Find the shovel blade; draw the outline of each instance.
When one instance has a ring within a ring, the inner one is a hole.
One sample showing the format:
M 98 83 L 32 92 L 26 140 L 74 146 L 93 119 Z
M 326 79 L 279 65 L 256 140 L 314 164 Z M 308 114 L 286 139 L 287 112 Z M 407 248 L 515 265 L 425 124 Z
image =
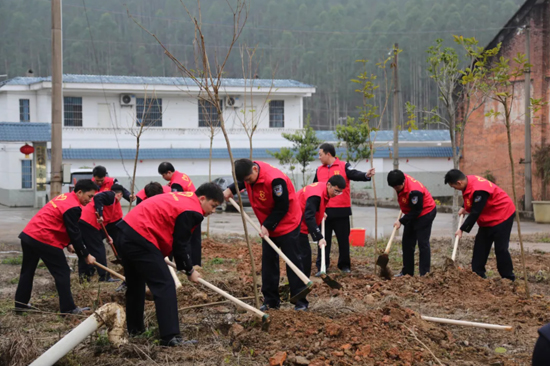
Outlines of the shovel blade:
M 379 256 L 377 259 L 376 264 L 377 265 L 381 267 L 386 267 L 389 261 L 389 257 L 388 254 L 384 253 L 380 255 Z
M 324 282 L 330 287 L 334 289 L 340 289 L 343 287 L 339 283 L 326 274 L 321 274 L 321 277 Z
M 302 290 L 302 291 L 290 298 L 290 302 L 294 304 L 296 304 L 296 302 L 304 298 L 310 293 L 312 289 L 313 283 L 310 281 L 306 286 L 306 288 Z
M 391 280 L 392 278 L 392 274 L 391 269 L 387 266 L 382 266 L 380 272 L 380 277 L 381 277 L 387 280 Z

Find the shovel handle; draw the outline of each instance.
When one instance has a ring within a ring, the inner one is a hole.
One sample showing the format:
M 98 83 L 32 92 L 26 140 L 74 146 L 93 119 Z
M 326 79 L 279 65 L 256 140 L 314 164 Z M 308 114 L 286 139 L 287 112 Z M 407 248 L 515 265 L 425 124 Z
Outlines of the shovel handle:
M 322 246 L 321 249 L 321 265 L 320 272 L 322 273 L 326 273 L 325 253 L 325 246 Z M 321 229 L 323 237 L 324 237 L 325 233 L 325 218 L 323 218 L 321 225 Z
M 385 254 L 389 254 L 391 247 L 392 244 L 397 231 L 397 227 L 394 226 L 389 240 L 385 250 L 384 252 Z M 401 218 L 402 212 L 400 209 L 397 219 L 398 220 Z
M 459 237 L 457 236 L 456 236 L 454 241 L 454 245 L 452 254 L 452 258 L 453 262 L 454 262 L 456 258 L 459 241 Z M 458 230 L 462 225 L 464 217 L 464 215 L 460 215 L 459 217 Z
M 263 318 L 266 314 L 255 308 L 245 303 L 224 291 L 206 281 L 199 277 L 198 281 L 203 285 L 209 288 L 219 294 L 223 296 L 229 300 L 245 309 L 254 313 Z M 169 265 L 168 266 L 175 269 L 176 265 L 167 258 L 165 258 L 165 262 Z
M 112 241 L 112 239 L 108 233 L 103 223 L 100 223 L 101 227 L 105 234 L 107 238 L 111 239 L 111 243 Z M 108 241 L 111 248 L 116 258 L 119 259 L 119 257 L 115 247 L 114 248 L 114 244 L 112 244 Z M 100 216 L 98 212 L 96 211 L 95 213 L 98 220 L 99 220 Z
M 262 237 L 273 249 L 286 263 L 294 272 L 304 283 L 304 284 L 309 285 L 310 281 L 308 277 L 294 265 L 278 247 L 273 242 L 269 237 Z M 246 219 L 260 234 L 262 229 L 244 212 L 243 213 Z M 236 208 L 239 213 L 240 211 L 240 206 L 235 202 L 233 198 L 229 198 L 230 203 Z
M 104 270 L 114 276 L 122 280 L 122 281 L 126 281 L 125 276 L 124 276 L 113 270 L 97 262 L 95 262 L 94 265 Z
M 181 282 L 177 276 L 176 271 L 173 266 L 169 265 L 168 268 L 173 279 L 175 283 L 176 290 L 177 290 L 182 287 L 182 283 Z M 169 263 L 173 264 L 169 259 L 168 257 L 165 257 L 165 261 L 167 264 Z

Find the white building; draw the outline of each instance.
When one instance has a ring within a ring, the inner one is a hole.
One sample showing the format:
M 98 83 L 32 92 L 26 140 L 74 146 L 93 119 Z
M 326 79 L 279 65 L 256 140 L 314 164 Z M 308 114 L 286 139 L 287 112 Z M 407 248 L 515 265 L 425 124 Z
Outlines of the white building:
M 217 113 L 199 98 L 199 89 L 192 80 L 183 78 L 74 75 L 64 75 L 63 164 L 70 164 L 72 170 L 93 168 L 98 165 L 105 165 L 110 175 L 129 188 L 136 154 L 136 136 L 142 122 L 147 126 L 140 139 L 140 150 L 136 172 L 136 188 L 140 189 L 151 180 L 163 182 L 157 171 L 160 162 L 169 161 L 179 170 L 188 174 L 197 185 L 207 180 L 209 171 L 210 121 L 217 122 Z M 51 78 L 19 77 L 0 83 L 0 204 L 11 206 L 40 206 L 45 203 L 47 193 L 45 183 L 50 173 L 49 162 L 51 107 Z M 223 79 L 221 93 L 224 118 L 235 158 L 250 157 L 249 141 L 241 122 L 253 120 L 257 125 L 253 139 L 253 157 L 278 166 L 278 162 L 266 152 L 292 146 L 280 133 L 301 130 L 304 124 L 303 99 L 316 91 L 313 86 L 290 80 L 261 80 Z M 411 134 L 402 131 L 400 138 L 404 144 L 400 151 L 400 158 L 416 158 L 419 171 L 443 171 L 449 168 L 450 151 L 448 137 L 438 131 L 417 131 Z M 217 130 L 213 143 L 212 177 L 231 175 L 226 144 L 222 133 Z M 377 144 L 380 148 L 375 152 L 375 162 L 381 185 L 385 177 L 382 173 L 391 169 L 388 146 L 392 134 L 380 132 Z M 26 143 L 34 145 L 35 153 L 27 158 L 18 150 Z M 318 136 L 323 140 L 335 142 L 331 132 L 319 132 Z M 360 162 L 357 169 L 367 169 L 367 162 Z M 311 166 L 312 171 L 320 164 L 316 161 Z M 369 188 L 363 184 L 357 188 Z

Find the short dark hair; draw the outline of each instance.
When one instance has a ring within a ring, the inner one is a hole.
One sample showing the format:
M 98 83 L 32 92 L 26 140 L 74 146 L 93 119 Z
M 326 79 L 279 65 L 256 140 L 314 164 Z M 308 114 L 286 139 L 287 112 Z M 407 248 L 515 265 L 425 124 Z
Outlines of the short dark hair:
M 330 154 L 333 156 L 331 157 L 336 157 L 335 146 L 329 143 L 324 143 L 319 146 L 320 151 L 322 149 L 325 154 Z
M 334 175 L 327 181 L 333 186 L 335 186 L 341 189 L 345 189 L 346 187 L 346 180 L 340 175 Z
M 124 189 L 122 185 L 118 184 L 113 184 L 111 188 L 111 191 L 118 192 L 124 192 Z
M 235 161 L 235 170 L 237 181 L 241 182 L 245 180 L 243 179 L 251 174 L 252 174 L 252 169 L 254 165 L 254 164 L 251 160 L 247 159 L 240 159 Z
M 405 181 L 405 176 L 403 172 L 399 170 L 393 170 L 388 173 L 387 180 L 387 182 L 389 186 L 394 187 L 401 185 L 403 185 Z
M 171 172 L 175 172 L 175 168 L 174 167 L 171 163 L 167 162 L 163 162 L 159 165 L 158 169 L 158 173 L 162 175 L 171 171 Z
M 146 197 L 149 198 L 159 194 L 163 194 L 163 188 L 161 184 L 157 182 L 151 182 L 145 186 L 144 189 Z
M 213 200 L 219 204 L 223 203 L 224 199 L 224 195 L 222 189 L 216 183 L 208 182 L 201 185 L 195 192 L 196 196 L 200 197 L 201 196 L 205 196 L 209 200 Z
M 461 180 L 463 180 L 467 178 L 465 174 L 459 170 L 457 169 L 450 169 L 446 174 L 444 180 L 444 184 L 454 184 Z
M 93 169 L 92 174 L 93 177 L 103 178 L 107 175 L 107 171 L 105 167 L 103 166 L 98 165 Z
M 94 191 L 98 192 L 98 186 L 90 179 L 81 179 L 75 184 L 74 191 L 76 193 L 79 191 L 85 192 Z

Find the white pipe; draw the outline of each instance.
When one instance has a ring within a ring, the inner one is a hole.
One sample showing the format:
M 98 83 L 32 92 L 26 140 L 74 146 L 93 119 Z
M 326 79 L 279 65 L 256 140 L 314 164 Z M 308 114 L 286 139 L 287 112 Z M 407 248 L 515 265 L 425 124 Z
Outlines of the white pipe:
M 100 327 L 106 324 L 109 329 L 109 340 L 118 346 L 128 341 L 120 336 L 124 334 L 125 312 L 121 305 L 114 303 L 110 303 L 103 306 L 55 344 L 29 366 L 50 366 L 54 364 Z
M 457 325 L 473 327 L 488 329 L 497 330 L 503 330 L 512 331 L 514 327 L 510 326 L 497 325 L 484 323 L 465 321 L 441 318 L 431 317 L 421 315 L 421 319 L 428 321 L 439 323 Z

